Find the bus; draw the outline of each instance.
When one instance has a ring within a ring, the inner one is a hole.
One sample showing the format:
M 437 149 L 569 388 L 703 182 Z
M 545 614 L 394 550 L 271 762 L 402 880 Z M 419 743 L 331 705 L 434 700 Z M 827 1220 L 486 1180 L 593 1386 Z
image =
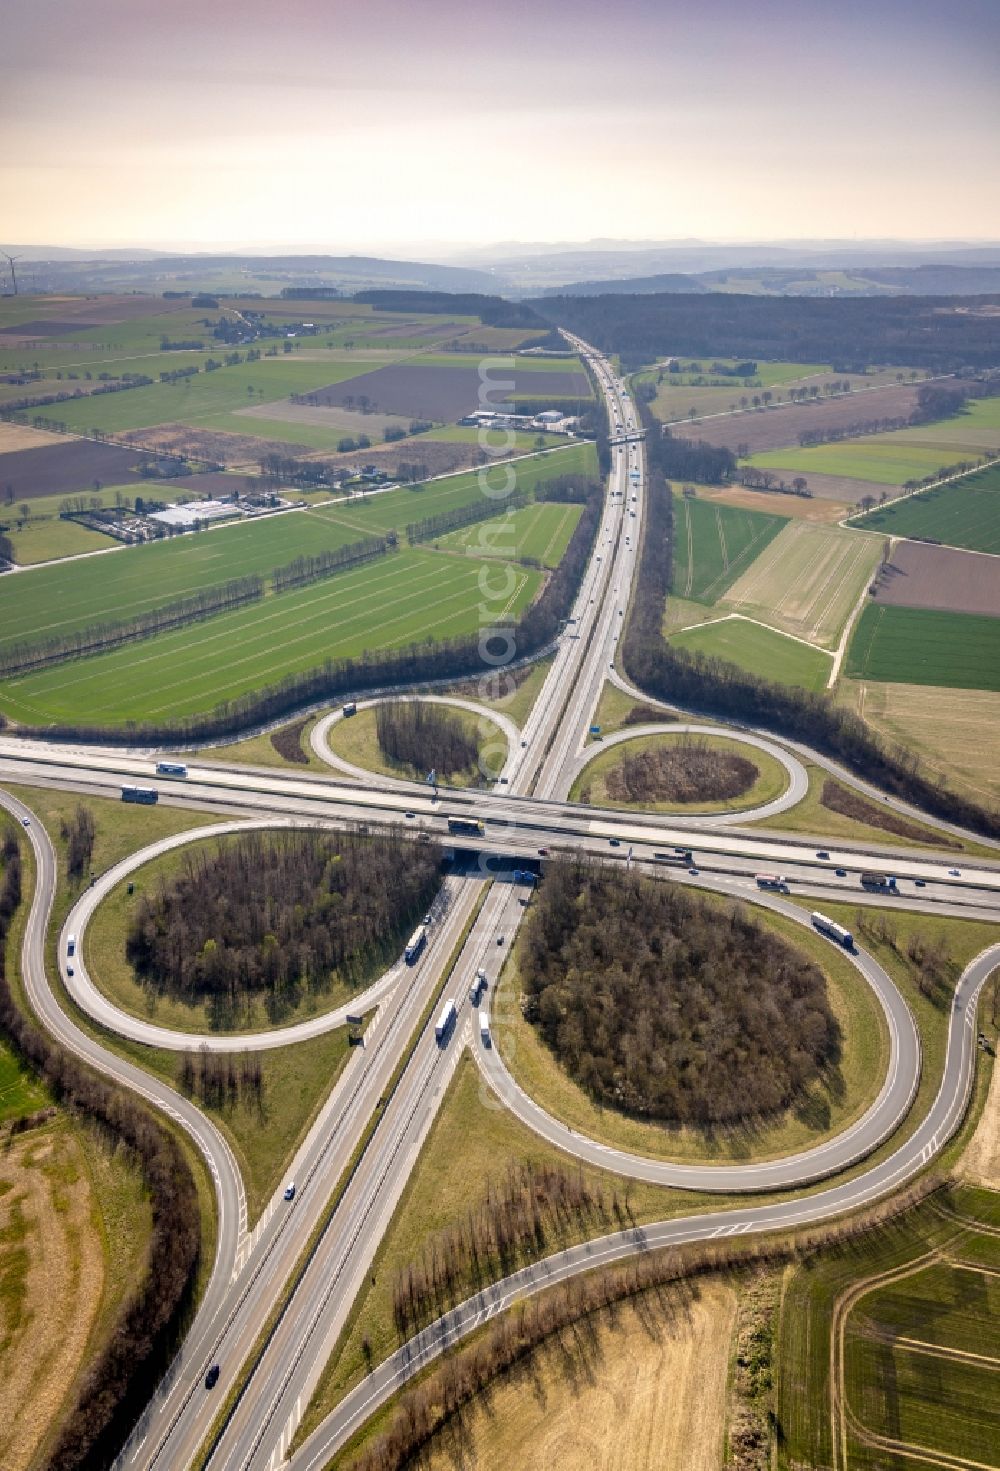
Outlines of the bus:
M 132 785 L 126 785 L 121 788 L 121 801 L 145 804 L 155 804 L 158 800 L 158 792 L 155 788 Z
M 158 775 L 172 776 L 186 778 L 188 774 L 188 769 L 186 765 L 179 762 L 161 761 L 156 764 L 156 771 Z
M 485 829 L 484 824 L 480 819 L 471 818 L 449 817 L 447 820 L 449 833 L 481 837 L 485 836 Z

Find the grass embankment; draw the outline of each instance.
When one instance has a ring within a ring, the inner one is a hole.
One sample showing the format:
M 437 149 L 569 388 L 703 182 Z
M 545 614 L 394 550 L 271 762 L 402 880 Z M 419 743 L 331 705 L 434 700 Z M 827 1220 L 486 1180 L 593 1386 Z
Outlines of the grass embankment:
M 720 735 L 686 735 L 680 733 L 645 736 L 619 743 L 594 756 L 573 783 L 569 800 L 615 809 L 694 814 L 741 811 L 772 801 L 788 788 L 788 775 L 784 767 L 769 754 L 736 739 Z M 757 773 L 748 789 L 731 799 L 684 802 L 660 799 L 639 802 L 616 800 L 608 795 L 608 779 L 621 770 L 625 761 L 650 751 L 666 751 L 683 744 L 742 758 L 751 762 Z
M 310 744 L 310 733 L 321 715 L 317 714 L 289 722 L 268 733 L 254 736 L 240 742 L 208 747 L 191 753 L 192 759 L 277 767 L 293 773 L 308 771 L 328 773 L 330 767 L 315 755 Z
M 375 708 L 365 708 L 354 716 L 335 722 L 328 732 L 328 743 L 333 753 L 352 764 L 380 774 L 416 781 L 425 781 L 434 758 L 422 769 L 394 759 L 383 752 L 377 737 Z M 458 707 L 449 707 L 448 718 L 456 720 L 475 742 L 479 753 L 475 767 L 451 774 L 437 773 L 442 782 L 459 787 L 477 786 L 491 783 L 503 768 L 508 754 L 507 738 L 498 726 L 485 717 Z
M 550 670 L 554 656 L 549 655 L 528 665 L 509 670 L 500 669 L 490 672 L 477 681 L 464 681 L 448 686 L 441 686 L 434 692 L 446 695 L 450 693 L 475 700 L 489 708 L 493 708 L 520 726 L 524 725 Z
M 762 1160 L 808 1148 L 841 1131 L 862 1114 L 878 1093 L 888 1065 L 888 1036 L 882 1012 L 865 980 L 851 963 L 821 939 L 778 915 L 766 914 L 761 920 L 814 960 L 826 975 L 828 1002 L 842 1032 L 840 1063 L 821 1074 L 800 1101 L 772 1121 L 713 1129 L 677 1128 L 598 1105 L 569 1075 L 521 1011 L 516 951 L 504 970 L 493 1004 L 493 1040 L 515 1079 L 548 1113 L 587 1137 L 647 1157 L 682 1161 L 686 1163 Z
M 884 814 L 875 803 L 832 779 L 826 771 L 810 763 L 805 763 L 809 781 L 808 792 L 800 802 L 786 811 L 755 823 L 755 827 L 801 833 L 824 838 L 840 838 L 895 847 L 903 846 L 924 847 L 942 852 L 953 849 L 973 856 L 997 858 L 997 850 L 971 841 L 964 841 L 915 819 L 903 819 L 909 831 L 903 835 L 881 824 L 893 814 Z M 849 816 L 822 801 L 824 787 L 832 781 L 840 789 L 857 799 L 855 811 L 872 817 L 872 822 Z
M 611 734 L 631 724 L 660 723 L 669 724 L 678 720 L 678 716 L 653 704 L 645 704 L 609 681 L 604 685 L 594 714 L 593 723 L 599 726 L 601 735 Z

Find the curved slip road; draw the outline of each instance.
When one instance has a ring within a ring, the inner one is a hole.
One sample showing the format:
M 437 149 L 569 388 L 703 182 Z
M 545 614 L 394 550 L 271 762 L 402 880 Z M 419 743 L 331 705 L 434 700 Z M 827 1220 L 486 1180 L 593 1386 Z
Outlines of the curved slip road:
M 412 1338 L 355 1387 L 287 1462 L 288 1471 L 321 1471 L 371 1414 L 431 1361 L 517 1301 L 585 1272 L 654 1250 L 750 1233 L 786 1230 L 816 1224 L 871 1203 L 908 1183 L 933 1157 L 956 1131 L 967 1109 L 974 1073 L 976 1004 L 980 990 L 1000 960 L 1000 947 L 997 943 L 974 959 L 960 978 L 953 1001 L 943 1079 L 929 1113 L 911 1137 L 885 1160 L 852 1180 L 799 1199 L 790 1196 L 773 1203 L 690 1216 L 615 1233 L 556 1253 L 482 1290 Z
M 873 1152 L 902 1123 L 916 1094 L 921 1068 L 920 1038 L 906 1002 L 885 970 L 864 950 L 847 951 L 837 950 L 851 960 L 871 987 L 883 1011 L 888 1030 L 890 1052 L 887 1073 L 877 1098 L 861 1117 L 844 1130 L 810 1149 L 755 1163 L 686 1164 L 634 1154 L 594 1140 L 554 1118 L 521 1088 L 509 1071 L 497 1047 L 475 1046 L 475 1058 L 497 1096 L 522 1122 L 553 1145 L 590 1164 L 657 1185 L 726 1193 L 772 1191 L 810 1184 L 844 1170 Z M 779 897 L 762 893 L 755 901 L 811 931 L 811 920 L 803 910 Z M 745 894 L 723 879 L 703 881 L 698 885 L 747 901 Z
M 668 815 L 699 826 L 732 825 L 734 821 L 755 821 L 774 816 L 798 804 L 808 793 L 808 774 L 798 758 L 763 736 L 740 732 L 730 733 L 720 726 L 678 722 L 667 724 L 648 724 L 631 726 L 602 738 L 601 742 L 586 746 L 576 757 L 569 770 L 570 785 L 603 750 L 634 739 L 655 735 L 679 735 L 690 734 L 712 736 L 724 735 L 729 739 L 760 750 L 774 759 L 783 767 L 788 777 L 788 784 L 784 792 L 770 801 L 754 808 L 734 809 L 717 813 L 672 813 Z
M 317 821 L 290 817 L 218 823 L 167 836 L 119 861 L 84 892 L 65 921 L 58 945 L 63 984 L 74 1000 L 93 1020 L 117 1034 L 141 1043 L 174 1051 L 262 1051 L 307 1040 L 346 1025 L 348 1017 L 372 1011 L 410 970 L 401 958 L 368 987 L 342 1005 L 298 1023 L 257 1032 L 187 1032 L 146 1021 L 119 1008 L 96 985 L 88 972 L 84 950 L 87 928 L 99 904 L 128 875 L 163 854 L 204 839 L 248 831 L 317 827 Z M 455 881 L 446 879 L 431 911 L 437 919 L 447 912 L 455 893 Z M 68 935 L 76 937 L 76 952 L 71 959 L 67 953 Z
M 503 763 L 497 769 L 495 781 L 502 775 L 515 751 L 519 749 L 520 727 L 506 714 L 469 699 L 437 694 L 412 693 L 368 698 L 354 702 L 358 711 L 374 708 L 390 699 L 397 703 L 421 702 L 456 707 L 487 720 L 501 731 L 507 742 L 507 752 Z M 350 762 L 333 751 L 329 743 L 329 732 L 333 726 L 348 718 L 342 706 L 326 715 L 310 731 L 310 745 L 316 756 L 327 764 L 360 782 L 370 783 L 374 776 L 380 783 L 403 790 L 424 791 L 428 783 L 379 773 Z
M 215 1186 L 217 1217 L 217 1240 L 212 1272 L 194 1320 L 163 1386 L 165 1409 L 171 1414 L 180 1391 L 177 1371 L 182 1363 L 204 1359 L 212 1341 L 212 1323 L 220 1308 L 246 1239 L 247 1209 L 245 1192 L 239 1169 L 226 1138 L 196 1106 L 165 1083 L 106 1048 L 76 1025 L 63 1009 L 50 987 L 46 970 L 45 944 L 57 885 L 56 856 L 45 828 L 26 805 L 0 788 L 0 803 L 21 825 L 32 846 L 37 877 L 22 944 L 21 977 L 30 1006 L 49 1034 L 69 1051 L 117 1083 L 125 1085 L 152 1104 L 187 1132 L 206 1162 Z

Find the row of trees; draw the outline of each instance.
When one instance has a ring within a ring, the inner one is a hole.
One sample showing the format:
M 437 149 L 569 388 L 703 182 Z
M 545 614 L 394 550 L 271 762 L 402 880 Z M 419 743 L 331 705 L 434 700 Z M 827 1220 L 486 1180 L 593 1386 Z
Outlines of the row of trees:
M 658 438 L 657 454 L 663 473 L 677 479 L 692 480 L 711 485 L 720 484 L 731 478 L 736 468 L 736 457 L 730 449 L 710 444 L 702 440 L 694 441 L 672 436 L 666 428 L 661 431 L 654 419 L 651 437 Z
M 348 695 L 357 696 L 371 689 L 404 689 L 415 685 L 481 675 L 510 661 L 540 653 L 550 648 L 571 608 L 601 520 L 602 496 L 597 490 L 587 502 L 558 568 L 548 579 L 541 595 L 515 622 L 499 622 L 489 634 L 485 653 L 481 634 L 424 642 L 397 649 L 368 651 L 353 659 L 329 660 L 314 670 L 287 676 L 277 684 L 222 703 L 205 714 L 165 723 L 145 722 L 107 726 L 71 723 L 19 728 L 19 735 L 54 740 L 90 740 L 108 744 L 162 744 L 220 740 L 257 726 L 267 725 L 313 706 Z
M 531 498 L 525 493 L 516 493 L 504 499 L 502 505 L 484 495 L 468 505 L 455 508 L 407 525 L 406 536 L 411 545 L 434 540 L 457 529 L 485 520 L 490 520 L 505 512 L 515 510 L 527 505 Z
M 92 625 L 79 630 L 15 645 L 0 653 L 0 677 L 5 679 L 36 669 L 92 654 L 105 652 L 259 600 L 263 597 L 265 585 L 262 576 L 251 574 L 182 598 L 126 619 Z
M 780 736 L 801 741 L 838 760 L 866 780 L 928 812 L 991 837 L 1000 837 L 1000 813 L 952 792 L 942 781 L 923 776 L 917 755 L 904 747 L 888 745 L 857 715 L 828 696 L 780 684 L 744 670 L 726 660 L 682 649 L 663 639 L 662 612 L 671 586 L 673 535 L 673 497 L 659 461 L 657 440 L 647 436 L 649 459 L 648 493 L 638 577 L 623 645 L 623 662 L 630 679 L 650 694 L 685 709 L 770 729 Z M 639 406 L 645 422 L 649 410 Z
M 643 1116 L 696 1126 L 754 1122 L 790 1105 L 822 1068 L 837 1063 L 840 1031 L 827 1002 L 825 976 L 808 957 L 734 905 L 723 909 L 678 887 L 579 860 L 554 862 L 527 919 L 523 940 L 524 1013 L 571 1075 L 597 1102 Z
M 20 856 L 16 839 L 9 836 L 3 842 L 3 871 L 0 880 L 0 1030 L 61 1105 L 88 1118 L 112 1145 L 122 1148 L 141 1170 L 152 1201 L 152 1231 L 145 1274 L 132 1296 L 125 1302 L 103 1348 L 85 1372 L 75 1404 L 46 1458 L 47 1471 L 77 1471 L 110 1465 L 148 1399 L 150 1390 L 169 1365 L 191 1306 L 201 1252 L 199 1203 L 194 1178 L 178 1141 L 135 1095 L 118 1088 L 49 1038 L 22 1011 L 15 1000 L 5 970 L 9 928 L 21 896 Z
M 430 1237 L 422 1246 L 419 1256 L 397 1272 L 393 1290 L 394 1323 L 401 1339 L 450 1307 L 475 1288 L 511 1271 L 526 1252 L 536 1254 L 544 1250 L 549 1235 L 564 1229 L 570 1223 L 579 1230 L 595 1219 L 602 1224 L 608 1219 L 602 1192 L 587 1180 L 581 1169 L 571 1171 L 561 1166 L 529 1161 L 511 1164 L 502 1179 L 487 1179 L 484 1195 L 458 1222 Z
M 521 1298 L 513 1309 L 496 1316 L 486 1333 L 475 1336 L 470 1343 L 440 1358 L 435 1366 L 402 1394 L 385 1429 L 349 1462 L 349 1471 L 400 1471 L 417 1463 L 418 1454 L 447 1422 L 461 1413 L 464 1406 L 512 1368 L 525 1362 L 535 1348 L 566 1329 L 625 1300 L 650 1295 L 667 1284 L 693 1280 L 708 1273 L 729 1272 L 746 1267 L 794 1263 L 822 1249 L 857 1238 L 919 1204 L 941 1188 L 938 1181 L 925 1177 L 907 1190 L 861 1215 L 801 1232 L 791 1240 L 774 1237 L 704 1242 L 677 1250 L 643 1250 L 638 1230 L 632 1241 L 640 1249 L 627 1260 L 573 1277 L 540 1294 Z M 423 1349 L 441 1347 L 441 1328 L 420 1335 L 411 1345 L 410 1362 L 421 1362 Z M 588 1342 L 588 1333 L 575 1333 L 575 1342 Z
M 305 992 L 324 994 L 337 979 L 355 985 L 392 957 L 438 887 L 440 856 L 436 846 L 407 843 L 399 831 L 375 835 L 307 831 L 274 833 L 252 832 L 199 851 L 187 851 L 177 876 L 140 898 L 129 924 L 125 951 L 141 983 L 152 991 L 185 1000 L 219 996 L 235 1014 L 254 996 L 263 996 L 276 1014 L 296 1004 Z
M 798 439 L 801 447 L 810 447 L 833 442 L 902 429 L 914 422 L 913 416 L 884 416 L 872 419 L 858 420 L 846 425 L 835 425 L 806 429 L 800 433 Z
M 394 537 L 369 537 L 335 549 L 308 556 L 300 556 L 289 563 L 274 569 L 271 574 L 271 581 L 274 592 L 279 593 L 329 577 L 349 567 L 363 564 L 386 554 L 395 541 Z
M 71 879 L 80 879 L 90 867 L 96 836 L 96 827 L 93 812 L 82 804 L 78 804 L 71 818 L 62 820 L 60 830 L 61 836 L 66 845 L 66 876 Z
M 178 1079 L 181 1090 L 187 1097 L 196 1099 L 202 1105 L 219 1111 L 235 1108 L 240 1102 L 263 1115 L 266 1090 L 260 1053 L 244 1051 L 238 1058 L 231 1053 L 214 1052 L 203 1046 L 198 1053 L 184 1053 L 180 1062 Z
M 389 701 L 376 706 L 376 730 L 379 747 L 387 757 L 423 772 L 434 769 L 446 777 L 475 771 L 479 751 L 478 742 L 457 713 L 440 706 L 423 702 Z

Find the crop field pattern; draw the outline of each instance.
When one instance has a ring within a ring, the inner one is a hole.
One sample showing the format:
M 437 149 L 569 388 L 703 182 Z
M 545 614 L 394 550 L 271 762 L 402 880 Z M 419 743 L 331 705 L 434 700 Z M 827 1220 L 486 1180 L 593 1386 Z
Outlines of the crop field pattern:
M 99 720 L 111 722 L 185 716 L 322 664 L 325 660 L 359 656 L 367 650 L 401 647 L 430 638 L 441 639 L 472 632 L 478 625 L 480 560 L 409 549 L 315 584 L 130 647 L 44 670 L 0 685 L 0 707 L 23 722 Z M 515 567 L 511 597 L 495 616 L 516 615 L 529 604 L 539 587 L 540 573 Z
M 1000 554 L 1000 465 L 989 467 L 937 488 L 879 508 L 856 523 L 864 529 L 878 530 L 899 537 L 910 537 L 993 554 Z
M 1000 618 L 872 603 L 864 609 L 849 646 L 846 673 L 855 678 L 969 689 L 1000 691 Z
M 465 551 L 472 555 L 512 556 L 519 560 L 529 558 L 548 568 L 554 568 L 559 563 L 582 513 L 582 506 L 569 504 L 536 503 L 519 509 L 505 516 L 452 532 L 434 544 L 444 550 Z
M 785 524 L 779 535 L 767 545 L 751 566 L 730 587 L 722 603 L 729 609 L 761 620 L 824 647 L 835 645 L 844 625 L 879 560 L 882 539 L 859 536 L 851 532 L 798 520 Z
M 445 365 L 447 360 L 427 361 L 381 367 L 347 383 L 340 382 L 316 389 L 310 396 L 317 404 L 352 408 L 364 399 L 373 412 L 425 418 L 450 423 L 480 407 L 481 378 L 478 364 Z M 498 384 L 513 382 L 509 395 L 530 398 L 590 398 L 590 381 L 578 367 L 564 366 L 546 371 L 535 365 L 527 371 L 516 360 L 508 367 L 502 358 L 494 369 L 490 381 Z M 499 408 L 505 395 L 497 391 L 490 403 Z
M 876 600 L 879 604 L 938 609 L 1000 617 L 1000 558 L 922 542 L 902 541 L 895 544 L 891 559 L 880 572 Z
M 783 517 L 716 504 L 697 499 L 678 499 L 676 503 L 676 526 L 674 548 L 673 590 L 680 597 L 710 604 L 716 601 L 785 525 Z
M 751 673 L 778 682 L 818 691 L 826 687 L 831 667 L 830 657 L 825 653 L 781 632 L 735 616 L 727 617 L 671 635 L 671 642 L 691 651 L 728 660 Z

